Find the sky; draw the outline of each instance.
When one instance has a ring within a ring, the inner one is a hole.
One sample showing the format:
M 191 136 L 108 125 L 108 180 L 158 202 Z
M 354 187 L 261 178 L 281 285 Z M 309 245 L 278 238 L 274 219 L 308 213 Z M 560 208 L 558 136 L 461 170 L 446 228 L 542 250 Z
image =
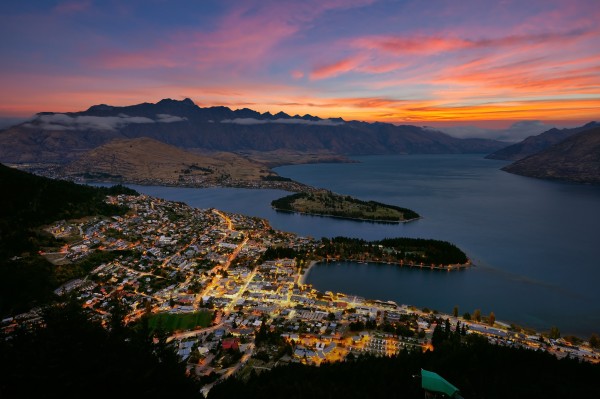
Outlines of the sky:
M 0 119 L 25 118 L 42 111 L 62 112 L 83 110 L 94 104 L 129 105 L 168 98 L 179 99 L 190 98 L 200 106 L 224 106 L 294 114 L 441 127 L 469 131 L 516 131 L 522 126 L 574 126 L 600 118 L 600 2 L 596 0 L 312 0 L 295 1 L 279 0 L 172 0 L 98 0 L 34 1 L 4 2 L 0 18 Z

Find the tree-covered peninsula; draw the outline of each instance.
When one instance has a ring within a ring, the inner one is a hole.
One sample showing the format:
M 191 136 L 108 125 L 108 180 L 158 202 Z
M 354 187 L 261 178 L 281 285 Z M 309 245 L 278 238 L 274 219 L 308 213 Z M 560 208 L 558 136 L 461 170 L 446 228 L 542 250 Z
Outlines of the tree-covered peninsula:
M 315 254 L 324 258 L 331 259 L 392 263 L 417 266 L 433 266 L 438 267 L 442 266 L 467 264 L 469 261 L 465 253 L 457 247 L 449 242 L 430 239 L 400 238 L 391 238 L 374 241 L 366 241 L 361 239 L 342 237 L 322 238 L 322 245 L 316 250 Z
M 314 215 L 335 217 L 358 220 L 394 223 L 404 222 L 416 219 L 420 217 L 417 213 L 409 209 L 381 203 L 373 201 L 364 201 L 348 196 L 344 196 L 323 190 L 318 192 L 303 192 L 294 194 L 272 201 L 271 206 L 278 211 L 295 212 Z

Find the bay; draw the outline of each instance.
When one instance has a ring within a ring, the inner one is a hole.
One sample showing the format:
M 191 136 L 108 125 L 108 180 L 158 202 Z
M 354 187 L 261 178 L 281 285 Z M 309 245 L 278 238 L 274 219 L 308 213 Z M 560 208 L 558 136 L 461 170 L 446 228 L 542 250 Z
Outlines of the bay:
M 600 187 L 544 181 L 509 174 L 499 170 L 506 162 L 485 159 L 480 155 L 403 155 L 355 157 L 361 163 L 299 165 L 276 168 L 278 174 L 318 187 L 326 188 L 335 192 L 410 208 L 424 216 L 420 220 L 404 224 L 381 224 L 275 212 L 269 205 L 272 200 L 288 194 L 282 191 L 220 188 L 198 189 L 162 187 L 131 186 L 141 192 L 203 208 L 214 207 L 222 210 L 267 218 L 274 228 L 316 238 L 342 235 L 370 240 L 400 236 L 442 239 L 455 243 L 468 254 L 477 266 L 461 272 L 442 272 L 402 268 L 389 265 L 370 265 L 346 263 L 316 265 L 305 280 L 319 290 L 342 292 L 376 299 L 389 300 L 447 312 L 457 305 L 461 314 L 478 308 L 485 314 L 493 311 L 498 319 L 544 330 L 556 325 L 565 334 L 576 334 L 586 337 L 592 332 L 600 332 L 600 239 L 598 233 L 600 222 Z

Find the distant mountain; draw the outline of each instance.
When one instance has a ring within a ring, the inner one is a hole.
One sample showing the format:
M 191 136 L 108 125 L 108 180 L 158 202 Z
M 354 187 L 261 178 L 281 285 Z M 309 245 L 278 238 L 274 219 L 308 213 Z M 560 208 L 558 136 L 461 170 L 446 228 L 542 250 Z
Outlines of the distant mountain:
M 117 107 L 103 104 L 93 106 L 84 112 L 66 113 L 41 112 L 31 121 L 23 123 L 0 132 L 0 161 L 15 163 L 65 163 L 78 157 L 82 152 L 90 150 L 115 139 L 126 139 L 149 137 L 185 149 L 202 149 L 214 151 L 273 151 L 281 149 L 306 152 L 324 152 L 349 155 L 424 153 L 488 153 L 503 147 L 504 143 L 482 139 L 458 139 L 437 131 L 408 125 L 400 126 L 384 123 L 347 122 L 340 118 L 324 119 L 309 115 L 291 116 L 281 112 L 274 114 L 257 112 L 246 108 L 234 111 L 226 107 L 199 108 L 189 98 L 181 101 L 166 99 L 155 104 L 145 103 L 131 106 Z
M 509 160 L 516 161 L 524 158 L 528 156 L 539 152 L 573 135 L 592 128 L 600 126 L 598 122 L 591 122 L 583 126 L 569 129 L 558 129 L 554 128 L 535 136 L 531 136 L 520 142 L 499 150 L 487 156 L 488 159 Z
M 547 179 L 552 179 L 584 183 L 600 184 L 600 126 L 574 135 L 538 153 L 525 158 L 503 168 L 506 172 L 532 177 Z

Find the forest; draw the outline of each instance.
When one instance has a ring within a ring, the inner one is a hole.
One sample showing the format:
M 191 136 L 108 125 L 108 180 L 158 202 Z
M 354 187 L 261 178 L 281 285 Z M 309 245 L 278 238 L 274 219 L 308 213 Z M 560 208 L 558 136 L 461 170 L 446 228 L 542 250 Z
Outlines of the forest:
M 449 242 L 429 239 L 403 238 L 390 238 L 374 241 L 367 241 L 355 238 L 337 237 L 330 239 L 324 237 L 321 241 L 322 245 L 314 253 L 325 258 L 329 257 L 362 261 L 376 261 L 396 263 L 414 264 L 435 265 L 466 264 L 468 260 L 466 254 L 457 247 Z
M 199 385 L 185 374 L 185 368 L 170 345 L 166 344 L 166 335 L 159 333 L 151 335 L 146 318 L 134 328 L 123 326 L 122 313 L 111 309 L 112 315 L 107 328 L 89 319 L 89 315 L 84 312 L 81 304 L 74 300 L 70 300 L 63 304 L 46 307 L 43 314 L 44 327 L 37 326 L 31 330 L 24 329 L 12 334 L 9 340 L 0 335 L 0 397 L 5 398 L 59 397 L 66 398 L 94 397 L 98 396 L 142 398 L 199 397 Z M 158 342 L 153 344 L 153 337 Z
M 567 358 L 560 360 L 548 353 L 506 347 L 490 344 L 485 337 L 473 334 L 464 336 L 459 332 L 441 332 L 434 350 L 405 352 L 393 357 L 351 356 L 344 362 L 323 364 L 319 367 L 310 366 L 294 363 L 258 373 L 253 372 L 248 380 L 229 379 L 215 386 L 210 392 L 208 398 L 213 399 L 241 397 L 248 398 L 283 398 L 287 399 L 314 398 L 343 398 L 347 399 L 380 398 L 424 398 L 420 383 L 420 369 L 436 372 L 458 388 L 464 398 L 487 398 L 491 399 L 518 398 L 575 398 L 595 396 L 600 375 L 600 365 L 584 363 Z

